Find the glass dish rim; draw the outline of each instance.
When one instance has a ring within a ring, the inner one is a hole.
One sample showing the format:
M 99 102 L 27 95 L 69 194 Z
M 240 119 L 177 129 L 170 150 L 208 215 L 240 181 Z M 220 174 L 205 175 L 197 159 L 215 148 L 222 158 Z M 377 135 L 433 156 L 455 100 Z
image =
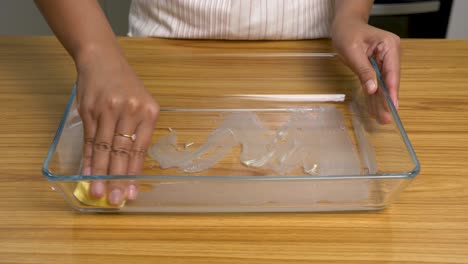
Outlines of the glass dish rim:
M 94 175 L 90 176 L 78 175 L 59 175 L 52 173 L 49 169 L 49 164 L 55 151 L 63 130 L 68 115 L 75 99 L 76 93 L 76 82 L 74 85 L 61 120 L 42 166 L 42 174 L 50 181 L 56 181 L 60 182 L 69 181 L 96 180 L 123 180 L 127 179 L 150 180 L 195 180 L 199 181 L 206 180 L 217 181 L 221 180 L 250 181 L 281 181 L 304 180 L 328 180 L 361 179 L 411 179 L 417 176 L 420 171 L 420 163 L 409 139 L 394 105 L 389 95 L 387 87 L 383 81 L 380 71 L 374 59 L 371 56 L 369 59 L 376 73 L 378 81 L 391 112 L 394 121 L 413 162 L 414 166 L 410 171 L 398 173 L 359 175 L 314 176 L 307 175 L 305 176 L 217 176 L 169 175 Z M 256 57 L 260 56 L 283 57 L 336 57 L 336 53 L 296 53 L 220 53 L 179 55 L 169 55 L 169 57 L 186 56 L 192 56 L 227 57 L 231 56 L 240 57 Z M 174 110 L 168 109 L 161 109 L 162 112 Z

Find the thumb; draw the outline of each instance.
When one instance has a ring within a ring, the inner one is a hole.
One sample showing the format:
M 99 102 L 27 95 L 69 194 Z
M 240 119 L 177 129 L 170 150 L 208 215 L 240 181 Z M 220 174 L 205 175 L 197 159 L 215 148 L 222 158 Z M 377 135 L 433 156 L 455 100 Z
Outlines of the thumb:
M 350 52 L 345 60 L 350 68 L 358 77 L 362 86 L 368 94 L 374 94 L 377 90 L 378 84 L 377 86 L 376 74 L 374 69 L 365 53 L 358 50 L 353 50 L 355 51 Z

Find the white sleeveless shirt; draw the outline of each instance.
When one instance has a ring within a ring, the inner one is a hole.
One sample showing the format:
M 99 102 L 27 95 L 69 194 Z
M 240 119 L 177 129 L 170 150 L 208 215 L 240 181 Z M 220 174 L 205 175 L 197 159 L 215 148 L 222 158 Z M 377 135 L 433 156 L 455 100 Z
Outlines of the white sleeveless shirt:
M 308 39 L 328 37 L 334 12 L 333 0 L 132 0 L 129 16 L 129 36 L 152 36 L 168 38 L 209 39 L 250 40 L 267 39 L 271 40 L 290 39 Z

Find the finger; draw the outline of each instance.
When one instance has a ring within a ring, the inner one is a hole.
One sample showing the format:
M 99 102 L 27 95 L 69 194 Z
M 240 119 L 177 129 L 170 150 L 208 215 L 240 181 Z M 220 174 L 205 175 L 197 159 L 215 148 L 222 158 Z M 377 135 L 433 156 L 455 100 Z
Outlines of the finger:
M 128 137 L 132 136 L 136 129 L 137 125 L 131 117 L 121 119 L 118 123 L 113 137 L 112 148 L 111 152 L 110 159 L 109 173 L 113 175 L 127 175 L 127 168 L 130 156 L 130 152 L 132 148 L 133 144 L 133 139 Z
M 116 118 L 111 114 L 102 114 L 99 118 L 98 127 L 95 140 L 93 147 L 92 168 L 92 175 L 108 175 L 109 171 L 110 154 L 112 149 L 112 143 L 114 135 L 116 124 Z
M 136 200 L 138 193 L 138 185 L 136 181 L 113 181 L 109 183 L 107 187 L 110 191 L 108 198 L 110 203 L 116 205 L 120 204 L 125 197 L 130 200 Z M 147 145 L 149 145 L 150 140 L 146 143 L 141 143 L 145 140 L 138 140 L 133 144 L 134 146 L 130 152 L 130 157 L 128 169 L 128 175 L 135 175 L 141 173 L 143 166 L 146 153 Z M 137 130 L 137 138 L 141 138 L 145 136 L 145 133 L 142 133 Z M 149 139 L 151 139 L 152 128 L 150 134 Z M 142 146 L 139 144 L 145 144 L 146 146 Z M 140 128 L 143 126 L 139 126 Z
M 127 175 L 127 168 L 133 143 L 133 139 L 126 136 L 132 136 L 137 126 L 131 117 L 127 117 L 120 120 L 117 125 L 114 135 L 110 157 L 109 172 L 112 175 Z M 118 180 L 120 181 L 112 181 L 108 182 L 107 189 L 109 190 L 108 195 L 108 201 L 114 205 L 119 205 L 125 198 L 128 194 L 127 189 L 128 185 L 128 181 Z
M 93 151 L 93 145 L 95 141 L 96 127 L 96 120 L 92 118 L 89 114 L 82 114 L 81 117 L 83 121 L 84 137 L 83 152 L 83 156 L 82 173 L 87 176 L 91 175 L 91 171 Z
M 140 124 L 136 131 L 136 139 L 130 152 L 130 158 L 128 164 L 128 175 L 136 175 L 140 174 L 143 169 L 144 162 L 146 155 L 147 148 L 151 139 L 152 129 L 149 131 L 143 131 L 142 127 L 146 125 Z M 138 186 L 134 180 L 128 184 L 126 191 L 128 196 L 128 199 L 132 200 L 136 199 L 138 192 Z
M 106 192 L 106 186 L 104 181 L 96 180 L 95 181 L 91 181 L 90 192 L 92 196 L 96 198 L 100 198 L 104 196 Z
M 127 198 L 130 200 L 134 200 L 137 198 L 139 186 L 137 181 L 131 180 L 129 180 L 127 186 L 126 190 Z
M 375 118 L 377 114 L 375 98 L 375 95 L 366 95 L 367 104 L 368 110 L 367 108 L 369 115 L 373 118 Z
M 363 48 L 353 48 L 346 53 L 346 58 L 344 58 L 346 63 L 350 68 L 358 77 L 362 86 L 368 94 L 374 94 L 377 89 L 377 85 L 376 74 L 370 62 L 365 49 Z
M 125 198 L 126 196 L 126 188 L 128 184 L 128 181 L 122 180 L 112 180 L 107 182 L 107 189 L 109 190 L 108 195 L 108 202 L 113 205 L 120 205 Z
M 102 115 L 99 119 L 99 123 L 94 127 L 97 127 L 97 131 L 95 133 L 95 137 L 92 148 L 91 173 L 93 175 L 104 175 L 108 174 L 108 165 L 109 155 L 111 148 L 111 144 L 113 129 L 115 121 L 110 114 L 109 117 Z M 91 184 L 90 189 L 92 196 L 96 198 L 100 198 L 104 196 L 106 192 L 106 185 L 104 181 L 92 181 Z
M 377 121 L 381 124 L 387 124 L 391 122 L 391 118 L 392 118 L 391 114 L 390 109 L 382 91 L 383 90 L 379 90 L 375 96 L 376 103 Z
M 151 142 L 152 135 L 156 122 L 160 110 L 156 107 L 151 107 L 147 114 L 137 128 L 135 132 L 136 138 L 130 153 L 130 159 L 128 165 L 128 175 L 137 175 L 142 172 L 147 150 Z M 127 188 L 128 199 L 136 199 L 138 191 L 138 185 L 133 182 L 131 182 Z
M 92 174 L 92 168 L 93 148 L 95 140 L 96 133 L 97 121 L 92 115 L 88 108 L 84 108 L 80 115 L 83 121 L 84 135 L 83 155 L 82 174 L 88 176 Z M 90 192 L 93 197 L 97 198 L 101 198 L 105 193 L 105 185 L 103 181 L 92 181 L 91 183 Z
M 379 45 L 376 50 L 376 58 L 381 64 L 382 77 L 387 87 L 394 106 L 398 109 L 399 105 L 398 98 L 400 78 L 400 53 L 399 42 L 396 40 L 388 40 L 388 41 Z
M 130 159 L 128 167 L 128 171 L 129 175 L 136 175 L 141 173 L 146 155 L 146 153 L 151 141 L 152 134 L 154 127 L 154 122 L 147 122 L 143 121 L 137 128 L 136 133 L 136 139 L 133 145 L 130 155 Z

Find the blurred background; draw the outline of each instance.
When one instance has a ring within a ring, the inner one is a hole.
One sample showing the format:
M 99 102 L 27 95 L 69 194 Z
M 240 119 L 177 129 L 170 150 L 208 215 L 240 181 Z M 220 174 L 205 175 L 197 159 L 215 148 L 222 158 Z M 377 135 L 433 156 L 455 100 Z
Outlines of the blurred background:
M 448 38 L 457 39 L 468 38 L 468 0 L 375 0 L 370 20 L 370 24 L 374 25 L 380 28 L 393 32 L 403 38 Z M 51 35 L 52 33 L 32 1 L 2 0 L 0 3 L 0 35 Z M 131 0 L 101 0 L 99 1 L 111 24 L 117 35 L 126 35 L 128 28 L 128 12 Z

